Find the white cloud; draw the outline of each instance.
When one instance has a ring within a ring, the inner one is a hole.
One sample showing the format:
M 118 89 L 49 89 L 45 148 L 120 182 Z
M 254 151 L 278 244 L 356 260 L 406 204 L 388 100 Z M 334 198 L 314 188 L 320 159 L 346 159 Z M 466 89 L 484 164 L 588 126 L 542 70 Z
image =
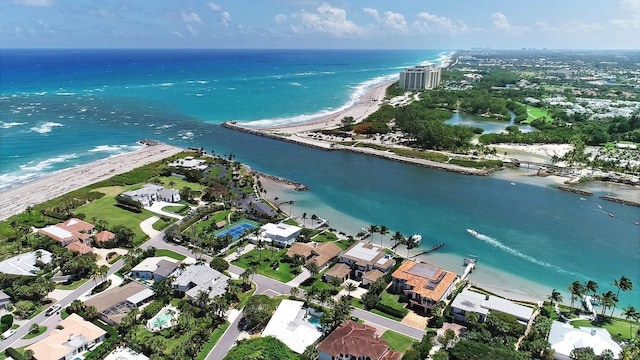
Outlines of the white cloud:
M 212 11 L 216 12 L 221 11 L 221 7 L 217 4 L 213 2 L 208 2 L 207 5 Z
M 221 24 L 225 25 L 223 26 L 228 26 L 231 21 L 231 15 L 227 12 L 225 11 L 221 13 L 220 18 Z
M 181 33 L 177 31 L 173 31 L 172 34 L 177 37 L 180 38 L 184 38 L 184 35 Z
M 492 21 L 495 28 L 499 30 L 505 31 L 509 33 L 523 33 L 526 29 L 525 27 L 517 26 L 510 23 L 507 16 L 500 12 L 496 12 L 492 14 Z
M 29 6 L 36 7 L 49 7 L 54 5 L 54 1 L 52 0 L 13 0 L 13 3 L 17 5 Z
M 441 17 L 427 12 L 422 12 L 416 15 L 417 19 L 413 24 L 413 28 L 417 31 L 423 33 L 453 34 L 466 33 L 469 27 L 462 21 L 454 21 L 451 19 L 445 17 Z
M 187 29 L 192 36 L 194 36 L 198 34 L 198 31 L 194 29 L 190 24 L 189 26 L 188 24 Z
M 369 15 L 378 21 L 381 19 L 377 10 L 372 8 L 363 8 L 363 12 Z
M 407 33 L 408 29 L 407 23 L 403 15 L 399 13 L 395 13 L 387 10 L 384 14 L 383 27 L 387 30 L 394 33 Z
M 327 3 L 323 3 L 312 13 L 304 11 L 291 16 L 298 21 L 297 25 L 291 25 L 292 31 L 297 34 L 320 33 L 330 34 L 337 37 L 354 36 L 359 36 L 363 34 L 363 29 L 351 21 L 347 19 L 347 14 L 344 9 L 333 7 Z
M 278 23 L 279 23 L 283 22 L 287 20 L 287 15 L 283 14 L 278 14 L 274 17 L 274 21 Z
M 620 4 L 619 13 L 617 17 L 612 19 L 611 22 L 614 26 L 624 29 L 640 29 L 640 0 L 622 0 Z
M 202 23 L 202 20 L 198 14 L 194 12 L 182 12 L 182 19 L 184 22 L 193 23 Z

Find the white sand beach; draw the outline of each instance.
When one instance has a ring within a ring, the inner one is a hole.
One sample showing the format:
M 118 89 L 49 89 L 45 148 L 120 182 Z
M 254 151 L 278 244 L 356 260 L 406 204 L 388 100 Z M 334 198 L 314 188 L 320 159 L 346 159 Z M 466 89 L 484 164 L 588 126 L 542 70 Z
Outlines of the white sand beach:
M 0 220 L 4 220 L 25 210 L 30 207 L 60 196 L 66 193 L 129 171 L 141 166 L 169 157 L 182 151 L 184 149 L 164 144 L 147 146 L 135 151 L 101 160 L 90 164 L 58 172 L 23 185 L 0 193 L 3 205 L 0 209 Z

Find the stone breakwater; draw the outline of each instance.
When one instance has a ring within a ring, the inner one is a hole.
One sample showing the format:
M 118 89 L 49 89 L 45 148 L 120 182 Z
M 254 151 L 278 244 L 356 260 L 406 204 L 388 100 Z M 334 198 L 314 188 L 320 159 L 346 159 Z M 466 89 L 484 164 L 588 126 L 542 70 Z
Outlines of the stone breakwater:
M 600 196 L 601 199 L 608 201 L 616 202 L 622 204 L 631 206 L 640 207 L 640 203 L 628 200 L 617 198 L 609 196 Z
M 369 155 L 389 160 L 441 170 L 467 175 L 485 176 L 491 174 L 494 170 L 469 168 L 451 164 L 435 162 L 430 160 L 407 157 L 383 151 L 366 148 L 357 148 L 331 144 L 299 140 L 292 136 L 283 135 L 267 131 L 249 128 L 239 125 L 234 121 L 221 123 L 221 127 L 250 134 L 288 142 L 297 144 L 325 151 L 347 151 Z
M 576 193 L 582 195 L 592 196 L 593 194 L 592 192 L 584 190 L 571 187 L 567 186 L 558 186 L 558 189 L 561 190 L 569 192 Z
M 292 180 L 277 176 L 260 172 L 253 170 L 254 174 L 258 175 L 261 177 L 267 178 L 272 180 L 293 186 L 294 186 L 296 191 L 304 191 L 309 190 L 307 186 L 299 182 L 294 181 Z

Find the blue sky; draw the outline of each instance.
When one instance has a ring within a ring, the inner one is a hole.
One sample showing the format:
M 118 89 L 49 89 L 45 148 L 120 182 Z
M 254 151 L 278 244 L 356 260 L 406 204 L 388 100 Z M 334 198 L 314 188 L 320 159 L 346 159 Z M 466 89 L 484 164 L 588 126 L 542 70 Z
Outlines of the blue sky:
M 461 49 L 473 47 L 512 48 L 531 47 L 597 49 L 640 49 L 640 0 L 412 0 L 218 0 L 214 1 L 178 0 L 93 1 L 85 0 L 0 0 L 0 46 L 7 48 L 45 47 L 50 48 L 410 48 Z

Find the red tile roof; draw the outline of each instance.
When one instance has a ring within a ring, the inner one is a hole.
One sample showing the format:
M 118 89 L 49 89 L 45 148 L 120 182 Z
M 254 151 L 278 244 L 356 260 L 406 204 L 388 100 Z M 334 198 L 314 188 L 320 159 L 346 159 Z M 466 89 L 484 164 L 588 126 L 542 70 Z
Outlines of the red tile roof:
M 108 231 L 104 231 L 97 233 L 95 236 L 96 241 L 99 242 L 107 242 L 115 238 L 115 234 Z
M 364 356 L 374 360 L 400 360 L 401 354 L 389 349 L 387 342 L 376 335 L 376 328 L 363 324 L 348 320 L 335 330 L 322 342 L 318 346 L 319 351 L 330 355 L 335 358 L 341 355 L 349 355 L 357 358 Z
M 411 292 L 418 294 L 423 298 L 427 298 L 436 302 L 441 300 L 444 296 L 447 290 L 454 283 L 457 278 L 457 274 L 443 270 L 433 265 L 425 263 L 416 263 L 407 259 L 392 275 L 393 279 L 404 280 L 406 284 L 411 287 Z M 429 277 L 421 274 L 434 274 Z M 426 269 L 426 271 L 421 271 L 418 269 Z
M 94 252 L 93 251 L 91 247 L 84 244 L 78 241 L 76 241 L 67 245 L 66 248 L 71 251 L 77 252 L 81 254 L 85 254 Z

